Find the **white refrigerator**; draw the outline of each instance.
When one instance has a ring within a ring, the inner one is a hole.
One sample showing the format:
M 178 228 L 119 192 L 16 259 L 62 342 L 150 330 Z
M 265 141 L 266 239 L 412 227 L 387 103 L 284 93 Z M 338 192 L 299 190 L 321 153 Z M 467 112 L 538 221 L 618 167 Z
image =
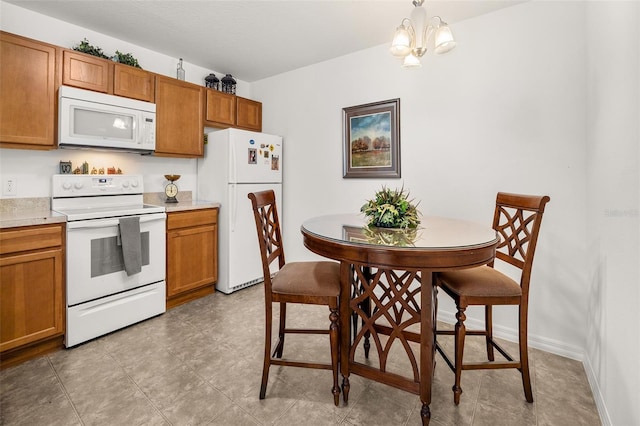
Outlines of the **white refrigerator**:
M 204 157 L 198 159 L 197 198 L 201 200 L 217 201 L 221 203 L 218 221 L 218 281 L 216 285 L 217 290 L 227 294 L 263 281 L 263 277 L 258 240 L 251 203 L 247 196 L 248 193 L 271 189 L 275 192 L 279 217 L 282 224 L 282 137 L 273 135 L 236 129 L 226 129 L 209 133 Z

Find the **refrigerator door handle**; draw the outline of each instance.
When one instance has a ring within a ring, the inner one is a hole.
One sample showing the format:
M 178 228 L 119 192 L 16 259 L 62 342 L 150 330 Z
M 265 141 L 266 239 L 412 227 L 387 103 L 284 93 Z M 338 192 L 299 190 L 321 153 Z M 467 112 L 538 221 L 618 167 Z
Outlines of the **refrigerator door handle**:
M 229 170 L 229 182 L 236 183 L 237 183 L 237 165 L 236 144 L 231 142 L 230 145 L 230 157 L 231 162 Z
M 231 232 L 235 232 L 235 227 L 237 216 L 237 185 L 235 184 L 231 184 L 230 186 L 231 206 L 231 216 L 230 218 Z

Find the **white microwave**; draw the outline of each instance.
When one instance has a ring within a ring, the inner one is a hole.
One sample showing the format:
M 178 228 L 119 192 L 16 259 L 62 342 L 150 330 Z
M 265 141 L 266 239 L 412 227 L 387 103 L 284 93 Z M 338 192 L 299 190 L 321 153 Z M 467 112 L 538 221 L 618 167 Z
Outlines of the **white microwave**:
M 144 154 L 151 154 L 155 149 L 156 119 L 156 105 L 152 103 L 111 95 L 65 86 L 60 86 L 59 91 L 59 104 L 58 125 L 59 133 L 58 144 L 60 148 L 82 148 L 114 150 Z

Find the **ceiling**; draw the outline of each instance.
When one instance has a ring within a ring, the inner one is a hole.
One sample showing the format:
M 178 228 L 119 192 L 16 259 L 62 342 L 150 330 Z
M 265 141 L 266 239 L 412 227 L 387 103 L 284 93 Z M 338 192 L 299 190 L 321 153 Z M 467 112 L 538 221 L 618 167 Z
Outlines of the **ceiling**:
M 176 0 L 127 1 L 101 0 L 4 0 L 9 3 L 137 45 L 217 72 L 228 73 L 241 80 L 251 82 L 364 49 L 390 42 L 395 29 L 403 18 L 410 15 L 413 6 L 409 0 L 333 0 L 262 1 Z M 520 3 L 527 0 L 466 0 L 427 1 L 425 5 L 429 16 L 439 15 L 453 27 L 454 35 L 456 22 Z

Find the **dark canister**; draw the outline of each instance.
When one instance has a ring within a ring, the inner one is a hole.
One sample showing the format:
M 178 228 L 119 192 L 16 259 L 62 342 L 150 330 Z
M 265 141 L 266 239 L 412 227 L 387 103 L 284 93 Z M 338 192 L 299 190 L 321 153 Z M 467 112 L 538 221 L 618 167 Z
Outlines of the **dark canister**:
M 235 94 L 236 92 L 236 81 L 232 76 L 231 74 L 227 74 L 221 79 L 222 87 L 222 92 L 226 93 Z
M 220 80 L 216 77 L 214 73 L 210 73 L 204 80 L 205 80 L 205 85 L 207 88 L 211 88 L 216 90 L 220 90 L 219 83 L 220 85 Z

